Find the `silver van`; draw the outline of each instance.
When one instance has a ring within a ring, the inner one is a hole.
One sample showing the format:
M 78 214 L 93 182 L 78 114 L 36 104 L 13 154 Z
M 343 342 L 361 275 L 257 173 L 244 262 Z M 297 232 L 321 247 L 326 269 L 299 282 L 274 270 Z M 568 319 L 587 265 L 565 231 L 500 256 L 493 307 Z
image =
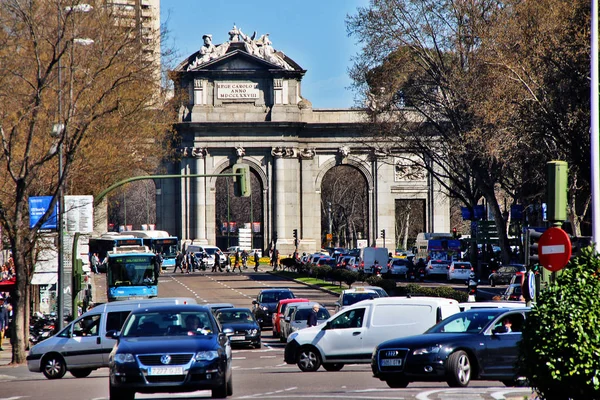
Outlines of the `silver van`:
M 27 357 L 28 369 L 32 372 L 41 372 L 49 379 L 58 379 L 63 377 L 68 370 L 76 378 L 87 377 L 93 370 L 103 367 L 108 367 L 109 355 L 116 341 L 105 337 L 106 332 L 112 330 L 120 330 L 125 320 L 132 310 L 143 307 L 160 305 L 183 304 L 198 304 L 194 298 L 154 298 L 152 299 L 129 300 L 106 303 L 93 308 L 69 324 L 55 335 L 37 344 L 31 348 Z

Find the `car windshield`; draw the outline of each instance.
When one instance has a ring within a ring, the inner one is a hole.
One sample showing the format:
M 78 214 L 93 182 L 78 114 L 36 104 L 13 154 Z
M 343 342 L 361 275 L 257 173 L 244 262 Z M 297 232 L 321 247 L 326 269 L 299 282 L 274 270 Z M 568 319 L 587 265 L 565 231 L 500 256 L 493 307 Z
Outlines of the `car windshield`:
M 376 293 L 371 293 L 368 292 L 364 293 L 350 293 L 344 294 L 343 299 L 343 304 L 344 306 L 351 305 L 363 300 L 371 299 L 379 297 Z
M 213 248 L 205 248 L 206 253 L 210 255 L 214 255 L 216 253 L 217 249 Z
M 481 333 L 498 314 L 498 310 L 488 310 L 490 309 L 473 312 L 456 313 L 430 328 L 426 333 Z
M 143 337 L 185 335 L 191 336 L 196 335 L 206 335 L 213 332 L 213 325 L 208 312 L 200 311 L 158 311 L 130 314 L 123 327 L 122 333 L 124 337 Z
M 258 301 L 261 303 L 276 303 L 280 300 L 285 299 L 294 298 L 293 294 L 290 292 L 276 292 L 274 293 L 262 293 L 259 297 Z
M 250 311 L 230 310 L 220 310 L 216 315 L 218 321 L 223 324 L 230 323 L 246 323 L 254 321 L 252 315 Z

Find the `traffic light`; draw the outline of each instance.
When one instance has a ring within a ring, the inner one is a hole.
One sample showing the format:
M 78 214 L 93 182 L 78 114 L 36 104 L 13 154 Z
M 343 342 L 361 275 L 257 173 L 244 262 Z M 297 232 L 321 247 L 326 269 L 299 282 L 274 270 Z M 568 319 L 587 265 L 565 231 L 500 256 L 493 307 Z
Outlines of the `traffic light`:
M 82 289 L 83 265 L 83 261 L 77 257 L 74 261 L 72 279 L 72 296 L 75 297 Z
M 234 164 L 232 168 L 234 174 L 241 174 L 238 176 L 234 176 L 234 192 L 235 196 L 242 197 L 249 197 L 251 194 L 250 173 L 249 169 L 249 165 L 245 164 Z
M 538 245 L 539 240 L 544 232 L 539 232 L 534 229 L 527 229 L 525 237 L 525 265 L 531 268 L 534 265 L 539 264 Z
M 380 235 L 385 241 L 385 238 L 386 234 L 385 229 L 383 229 L 380 231 Z
M 453 228 L 452 233 L 453 238 L 456 239 L 458 238 L 457 228 L 455 228 L 457 227 Z

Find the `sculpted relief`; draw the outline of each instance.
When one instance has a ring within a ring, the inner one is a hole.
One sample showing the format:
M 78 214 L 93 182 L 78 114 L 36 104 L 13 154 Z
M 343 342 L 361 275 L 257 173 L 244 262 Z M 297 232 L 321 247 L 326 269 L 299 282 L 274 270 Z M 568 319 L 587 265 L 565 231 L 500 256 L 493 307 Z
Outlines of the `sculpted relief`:
M 421 166 L 416 158 L 411 157 L 410 159 L 402 158 L 397 157 L 394 161 L 394 179 L 396 182 L 403 181 L 424 181 L 426 178 L 426 170 Z
M 199 52 L 199 56 L 189 64 L 187 71 L 192 70 L 212 60 L 222 57 L 227 51 L 231 43 L 243 42 L 245 51 L 254 56 L 261 58 L 286 70 L 294 70 L 286 61 L 284 53 L 275 50 L 272 46 L 268 33 L 261 35 L 259 39 L 255 39 L 257 35 L 255 31 L 251 37 L 247 35 L 234 25 L 233 29 L 229 33 L 229 40 L 217 46 L 212 44 L 212 34 L 206 34 L 202 36 L 204 43 Z

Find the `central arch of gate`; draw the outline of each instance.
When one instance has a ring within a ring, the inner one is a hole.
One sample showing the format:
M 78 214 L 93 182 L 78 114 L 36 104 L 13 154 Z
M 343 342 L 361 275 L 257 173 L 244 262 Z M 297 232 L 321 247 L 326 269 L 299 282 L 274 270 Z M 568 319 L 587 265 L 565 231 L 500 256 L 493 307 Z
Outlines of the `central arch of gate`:
M 423 230 L 445 232 L 450 231 L 448 198 L 424 171 L 406 173 L 405 155 L 399 154 L 393 156 L 377 153 L 365 141 L 364 131 L 366 115 L 361 109 L 313 109 L 311 103 L 301 96 L 301 82 L 306 71 L 284 53 L 274 50 L 267 35 L 249 38 L 236 27 L 229 34 L 229 40 L 215 46 L 204 37 L 206 45 L 186 59 L 171 73 L 178 98 L 183 99 L 176 128 L 180 138 L 178 159 L 169 161 L 164 167 L 172 174 L 220 174 L 236 163 L 248 164 L 258 185 L 252 187 L 254 202 L 260 202 L 261 221 L 252 221 L 252 231 L 261 239 L 252 246 L 267 249 L 275 242 L 281 254 L 290 254 L 296 249 L 292 231 L 297 228 L 299 252 L 313 252 L 320 249 L 327 234 L 321 230 L 323 213 L 321 188 L 325 174 L 336 166 L 347 165 L 359 170 L 367 186 L 367 219 L 363 238 L 367 245 L 384 245 L 379 231 L 386 229 L 386 246 L 392 248 L 396 234 L 396 203 L 402 200 L 422 200 L 426 223 Z M 157 193 L 157 223 L 161 228 L 175 233 L 182 239 L 213 245 L 224 232 L 235 234 L 229 220 L 227 226 L 217 226 L 216 212 L 219 204 L 229 199 L 217 195 L 217 177 L 159 181 Z

